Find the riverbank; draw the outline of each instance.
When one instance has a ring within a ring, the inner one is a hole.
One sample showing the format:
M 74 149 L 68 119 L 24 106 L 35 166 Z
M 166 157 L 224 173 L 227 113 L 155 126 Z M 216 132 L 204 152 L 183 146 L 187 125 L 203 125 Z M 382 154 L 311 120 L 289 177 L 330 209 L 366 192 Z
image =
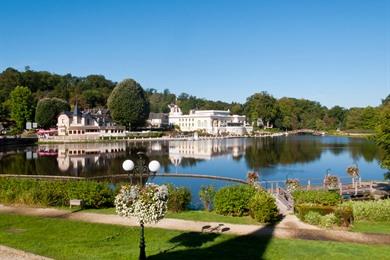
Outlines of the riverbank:
M 53 139 L 49 139 L 41 138 L 38 140 L 38 144 L 54 144 L 77 143 L 104 143 L 127 142 L 135 142 L 158 141 L 188 141 L 211 140 L 216 140 L 242 138 L 252 138 L 275 137 L 283 136 L 287 135 L 283 132 L 279 132 L 275 133 L 267 133 L 256 135 L 232 136 L 208 136 L 193 138 L 195 137 L 171 137 L 167 136 L 161 137 L 137 138 L 125 137 L 112 137 L 112 139 Z
M 38 138 L 36 137 L 29 137 L 11 136 L 0 136 L 0 147 L 7 146 L 14 146 L 31 145 L 36 143 L 37 141 L 38 143 Z
M 369 138 L 375 136 L 375 132 L 367 131 L 363 132 L 355 131 L 331 131 L 327 132 L 327 135 L 332 136 L 348 137 L 357 138 Z

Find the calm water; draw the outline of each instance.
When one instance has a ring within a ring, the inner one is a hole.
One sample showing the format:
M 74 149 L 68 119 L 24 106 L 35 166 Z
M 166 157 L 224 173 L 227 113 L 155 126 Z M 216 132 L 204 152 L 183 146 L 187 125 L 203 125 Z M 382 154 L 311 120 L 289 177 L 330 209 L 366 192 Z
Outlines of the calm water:
M 332 174 L 342 177 L 349 177 L 344 170 L 355 162 L 359 167 L 362 179 L 368 179 L 383 180 L 385 170 L 380 168 L 379 163 L 381 156 L 381 150 L 373 143 L 364 139 L 336 137 L 290 136 L 274 138 L 247 138 L 189 141 L 153 142 L 89 144 L 75 144 L 41 145 L 24 147 L 0 148 L 0 174 L 15 174 L 71 176 L 102 176 L 118 174 L 126 174 L 121 167 L 122 162 L 129 158 L 135 159 L 138 151 L 145 152 L 150 160 L 158 160 L 162 166 L 159 173 L 190 173 L 205 174 L 245 179 L 248 171 L 254 170 L 260 173 L 260 180 L 283 180 L 287 178 L 299 178 L 303 182 L 310 178 L 313 183 L 320 183 L 328 168 Z M 193 193 L 195 204 L 198 203 L 197 196 L 200 185 L 212 184 L 218 187 L 228 184 L 228 182 L 215 180 L 186 178 L 155 177 L 152 182 L 163 183 L 168 182 L 189 187 Z

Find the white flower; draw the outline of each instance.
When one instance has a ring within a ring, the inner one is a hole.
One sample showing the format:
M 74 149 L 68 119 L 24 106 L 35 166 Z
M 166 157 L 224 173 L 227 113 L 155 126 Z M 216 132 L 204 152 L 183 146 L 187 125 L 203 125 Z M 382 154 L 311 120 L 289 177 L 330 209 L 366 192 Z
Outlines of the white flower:
M 118 215 L 126 217 L 136 217 L 138 221 L 144 223 L 156 223 L 164 217 L 167 210 L 168 190 L 165 185 L 160 186 L 151 183 L 147 183 L 145 187 L 133 186 L 127 186 L 129 185 L 122 186 L 120 191 L 116 197 L 115 200 L 116 211 Z

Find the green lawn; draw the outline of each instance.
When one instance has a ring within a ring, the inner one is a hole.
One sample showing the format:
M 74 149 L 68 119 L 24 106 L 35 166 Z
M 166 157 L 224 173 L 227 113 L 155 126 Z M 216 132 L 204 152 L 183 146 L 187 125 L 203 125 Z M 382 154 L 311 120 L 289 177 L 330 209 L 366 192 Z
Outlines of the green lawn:
M 236 224 L 260 224 L 257 222 L 249 216 L 237 217 L 219 215 L 214 212 L 192 210 L 190 211 L 185 211 L 177 213 L 171 212 L 167 212 L 169 213 L 165 216 L 168 218 L 172 218 L 188 220 L 202 221 L 211 222 L 220 222 Z
M 359 232 L 374 233 L 379 233 L 390 234 L 390 222 L 368 222 L 360 221 L 354 223 L 351 229 L 351 231 Z
M 380 259 L 390 259 L 388 252 L 388 246 L 368 245 L 319 241 L 276 239 L 269 237 L 237 236 L 174 231 L 148 228 L 145 232 L 148 259 L 234 259 Z M 138 259 L 138 238 L 139 232 L 138 228 L 112 225 L 86 223 L 62 219 L 54 219 L 6 214 L 0 214 L 0 240 L 2 244 L 57 259 Z
M 214 222 L 220 222 L 236 224 L 260 224 L 248 216 L 240 217 L 236 217 L 219 215 L 214 212 L 210 212 L 197 210 L 187 210 L 189 211 L 178 212 L 180 213 L 168 212 L 165 218 L 171 218 L 189 220 L 199 221 Z M 104 209 L 88 209 L 80 212 L 88 212 L 106 214 L 116 214 L 115 208 L 108 208 Z

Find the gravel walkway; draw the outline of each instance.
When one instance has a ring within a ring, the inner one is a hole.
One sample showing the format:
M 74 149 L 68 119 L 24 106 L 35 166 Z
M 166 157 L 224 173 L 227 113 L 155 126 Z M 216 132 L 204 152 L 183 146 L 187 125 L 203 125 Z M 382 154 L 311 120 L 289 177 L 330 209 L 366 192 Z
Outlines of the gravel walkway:
M 361 233 L 344 231 L 327 230 L 306 224 L 300 221 L 293 215 L 286 215 L 284 219 L 276 226 L 262 225 L 248 225 L 211 222 L 193 221 L 177 219 L 162 219 L 159 223 L 145 225 L 151 227 L 174 230 L 201 232 L 218 232 L 226 234 L 241 235 L 256 235 L 258 236 L 271 235 L 278 238 L 285 238 L 334 241 L 345 242 L 350 242 L 366 244 L 386 244 L 390 245 L 390 235 Z M 58 218 L 82 221 L 95 223 L 112 224 L 130 226 L 138 226 L 136 219 L 129 219 L 110 214 L 106 214 L 77 212 L 48 208 L 36 208 L 12 207 L 0 205 L 0 213 L 14 213 L 16 214 Z
M 12 248 L 6 246 L 0 245 L 0 259 L 3 260 L 50 260 L 51 258 L 40 256 L 25 252 L 26 251 L 19 250 Z

